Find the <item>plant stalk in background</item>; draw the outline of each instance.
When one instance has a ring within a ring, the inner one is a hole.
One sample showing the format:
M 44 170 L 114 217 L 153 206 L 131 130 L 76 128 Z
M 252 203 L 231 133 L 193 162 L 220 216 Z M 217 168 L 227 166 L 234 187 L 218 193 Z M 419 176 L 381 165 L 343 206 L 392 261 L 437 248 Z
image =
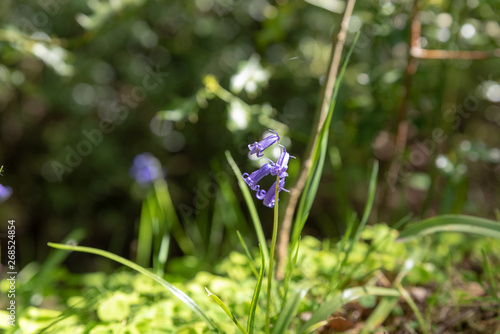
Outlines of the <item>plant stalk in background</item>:
M 313 176 L 312 169 L 314 153 L 321 143 L 319 137 L 320 133 L 324 127 L 328 117 L 331 107 L 334 102 L 334 88 L 339 80 L 338 73 L 342 53 L 345 43 L 348 25 L 353 12 L 356 0 L 348 0 L 346 6 L 339 32 L 337 36 L 335 47 L 330 59 L 328 75 L 325 82 L 321 100 L 321 106 L 316 115 L 316 122 L 314 126 L 314 133 L 309 142 L 305 160 L 300 174 L 295 186 L 291 190 L 289 202 L 286 208 L 284 218 L 279 235 L 280 237 L 278 249 L 277 266 L 277 279 L 281 280 L 283 277 L 283 272 L 284 260 L 287 255 L 293 216 L 300 196 L 308 180 Z

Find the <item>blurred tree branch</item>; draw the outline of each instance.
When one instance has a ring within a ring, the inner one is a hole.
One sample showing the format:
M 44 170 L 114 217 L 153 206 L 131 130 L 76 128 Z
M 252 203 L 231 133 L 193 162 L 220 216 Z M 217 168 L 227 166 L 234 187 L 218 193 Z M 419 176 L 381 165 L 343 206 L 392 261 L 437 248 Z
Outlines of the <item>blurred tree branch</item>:
M 421 37 L 421 23 L 419 15 L 419 0 L 414 0 L 413 3 L 410 18 L 411 25 L 410 44 L 410 50 L 408 57 L 404 81 L 404 94 L 399 107 L 398 116 L 398 123 L 396 133 L 396 140 L 393 158 L 390 164 L 388 174 L 388 184 L 385 189 L 383 195 L 383 205 L 387 206 L 388 189 L 393 189 L 397 182 L 401 165 L 401 157 L 406 149 L 408 128 L 407 112 L 408 102 L 412 85 L 412 79 L 417 69 L 419 59 L 441 59 L 445 60 L 456 59 L 466 60 L 483 59 L 494 57 L 500 57 L 500 49 L 496 49 L 491 51 L 471 51 L 441 50 L 437 49 L 431 50 L 422 48 L 420 43 Z M 390 210 L 385 211 L 390 213 Z

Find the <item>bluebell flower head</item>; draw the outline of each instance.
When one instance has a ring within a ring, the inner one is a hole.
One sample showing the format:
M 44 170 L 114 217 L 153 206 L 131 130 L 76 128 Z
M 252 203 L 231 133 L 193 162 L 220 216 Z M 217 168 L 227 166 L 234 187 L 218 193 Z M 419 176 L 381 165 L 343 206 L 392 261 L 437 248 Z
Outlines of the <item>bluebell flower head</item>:
M 274 207 L 276 199 L 275 200 L 276 190 L 276 180 L 268 191 L 259 188 L 258 182 L 265 177 L 270 174 L 278 177 L 278 193 L 282 191 L 289 192 L 284 188 L 285 184 L 285 179 L 288 175 L 287 171 L 290 158 L 293 158 L 279 142 L 280 138 L 276 131 L 268 130 L 274 134 L 268 136 L 259 142 L 249 145 L 250 154 L 256 154 L 259 158 L 263 156 L 263 151 L 273 144 L 277 143 L 281 148 L 281 153 L 276 162 L 270 160 L 266 158 L 269 162 L 263 165 L 257 170 L 250 174 L 246 173 L 242 174 L 242 177 L 252 190 L 256 191 L 256 195 L 257 199 L 262 200 L 264 205 L 270 208 Z
M 277 174 L 280 178 L 284 178 L 289 175 L 288 174 L 287 172 L 289 159 L 292 158 L 296 158 L 290 155 L 282 145 L 279 146 L 283 149 L 277 161 L 274 165 L 270 174 L 276 176 Z
M 254 190 L 258 191 L 260 187 L 258 183 L 262 178 L 270 174 L 273 168 L 274 167 L 272 163 L 266 163 L 257 170 L 250 174 L 246 173 L 242 174 L 242 176 L 245 181 L 250 187 L 253 191 Z
M 273 130 L 268 130 L 273 133 L 265 138 L 259 142 L 255 142 L 252 144 L 248 145 L 249 151 L 250 149 L 250 154 L 256 154 L 259 158 L 263 156 L 264 155 L 263 151 L 280 140 L 280 138 L 277 132 Z
M 153 155 L 150 153 L 143 153 L 136 156 L 133 161 L 133 164 L 130 170 L 130 174 L 139 184 L 144 185 L 152 182 L 165 176 L 165 172 L 162 168 L 160 161 Z
M 2 186 L 4 185 L 0 184 L 0 203 L 1 203 L 8 199 L 12 194 L 12 188 L 7 186 Z

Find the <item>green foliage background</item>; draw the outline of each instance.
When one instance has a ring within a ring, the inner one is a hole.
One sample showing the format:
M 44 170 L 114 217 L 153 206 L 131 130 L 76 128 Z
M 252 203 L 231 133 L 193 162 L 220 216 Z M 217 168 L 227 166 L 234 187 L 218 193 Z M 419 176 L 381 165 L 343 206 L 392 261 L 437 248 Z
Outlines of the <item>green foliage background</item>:
M 319 1 L 280 0 L 112 1 L 6 1 L 0 3 L 0 163 L 6 167 L 1 183 L 13 187 L 14 196 L 0 206 L 0 222 L 16 217 L 19 245 L 18 254 L 20 263 L 43 260 L 47 254 L 46 241 L 59 241 L 76 228 L 84 228 L 87 234 L 83 243 L 129 257 L 133 254 L 143 191 L 128 174 L 134 155 L 150 151 L 164 163 L 173 203 L 181 212 L 181 205 L 197 209 L 196 215 L 181 215 L 186 229 L 199 237 L 201 254 L 227 235 L 220 251 L 208 251 L 206 256 L 216 258 L 239 244 L 231 230 L 251 231 L 246 210 L 223 215 L 225 207 L 238 208 L 242 200 L 223 153 L 230 149 L 243 172 L 254 169 L 247 161 L 245 146 L 260 137 L 264 129 L 278 127 L 287 136 L 287 150 L 299 158 L 290 164 L 290 180 L 295 180 L 310 134 L 323 76 L 326 72 L 332 37 L 339 27 L 343 1 L 332 1 L 329 8 L 318 7 Z M 500 110 L 498 57 L 483 60 L 421 60 L 412 83 L 407 110 L 410 129 L 403 174 L 394 191 L 384 201 L 383 190 L 392 156 L 399 107 L 405 91 L 403 79 L 408 53 L 411 1 L 358 1 L 346 41 L 349 47 L 354 32 L 361 30 L 361 36 L 344 78 L 333 119 L 329 157 L 306 232 L 325 237 L 341 235 L 350 213 L 362 211 L 365 201 L 368 176 L 374 158 L 381 160 L 380 190 L 371 220 L 394 224 L 409 213 L 420 218 L 442 213 L 465 213 L 492 218 L 500 200 Z M 499 1 L 428 1 L 421 2 L 422 45 L 429 49 L 490 51 L 500 48 Z M 231 123 L 231 106 L 204 84 L 207 75 L 214 75 L 221 87 L 230 90 L 230 80 L 254 54 L 260 55 L 260 63 L 272 76 L 253 93 L 234 93 L 251 107 L 243 113 L 247 125 L 237 128 Z M 115 118 L 118 112 L 128 113 L 79 164 L 57 181 L 53 161 L 67 165 L 67 148 L 76 149 L 85 137 L 82 131 L 98 130 L 102 119 Z M 70 265 L 74 270 L 105 269 L 108 264 L 76 254 Z M 233 199 L 203 195 L 208 184 L 227 195 L 234 189 Z M 151 70 L 158 74 L 158 87 L 140 90 Z M 447 140 L 433 146 L 427 146 L 435 129 L 442 129 Z M 271 210 L 258 206 L 262 222 L 271 222 Z M 476 29 L 472 38 L 465 38 L 461 31 L 467 23 Z M 227 182 L 218 182 L 215 174 L 226 170 Z M 439 154 L 442 164 L 435 166 Z

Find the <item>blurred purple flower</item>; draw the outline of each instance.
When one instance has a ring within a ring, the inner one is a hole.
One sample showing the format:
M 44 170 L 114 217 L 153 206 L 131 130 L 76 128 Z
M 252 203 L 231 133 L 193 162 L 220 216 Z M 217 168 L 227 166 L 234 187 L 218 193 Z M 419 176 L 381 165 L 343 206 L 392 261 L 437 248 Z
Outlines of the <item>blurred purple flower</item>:
M 155 156 L 150 153 L 143 153 L 136 156 L 133 161 L 133 164 L 130 170 L 130 174 L 139 184 L 143 185 L 154 182 L 156 180 L 161 179 L 165 177 L 165 173 L 163 169 L 159 160 Z
M 268 130 L 274 134 L 268 136 L 259 142 L 255 142 L 252 144 L 248 145 L 249 151 L 250 149 L 250 154 L 256 154 L 259 158 L 263 156 L 263 151 L 280 140 L 280 138 L 276 131 L 272 130 Z
M 0 185 L 0 203 L 1 203 L 8 199 L 12 194 L 12 188 L 11 188 L 7 186 L 3 186 L 1 183 Z

